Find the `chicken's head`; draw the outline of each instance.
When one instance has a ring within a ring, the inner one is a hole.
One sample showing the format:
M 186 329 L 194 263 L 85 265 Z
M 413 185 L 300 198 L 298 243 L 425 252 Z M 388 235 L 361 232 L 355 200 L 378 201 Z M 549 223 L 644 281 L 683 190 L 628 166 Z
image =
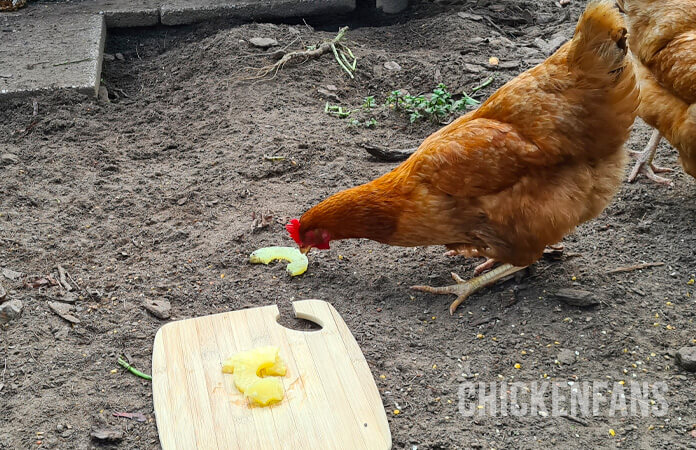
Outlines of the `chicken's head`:
M 299 219 L 293 219 L 285 226 L 293 240 L 297 243 L 300 248 L 300 251 L 305 254 L 312 248 L 323 249 L 330 249 L 329 243 L 331 239 L 330 231 L 316 228 L 305 229 L 301 225 Z

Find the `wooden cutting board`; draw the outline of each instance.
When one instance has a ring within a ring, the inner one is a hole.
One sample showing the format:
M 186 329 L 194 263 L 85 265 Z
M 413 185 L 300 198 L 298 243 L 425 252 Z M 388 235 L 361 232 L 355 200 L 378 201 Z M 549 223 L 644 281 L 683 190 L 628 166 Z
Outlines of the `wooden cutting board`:
M 319 300 L 304 300 L 293 302 L 296 317 L 310 320 L 323 327 L 318 331 L 299 331 L 286 328 L 276 322 L 280 313 L 275 305 L 230 312 L 170 323 L 162 327 L 155 337 L 153 353 L 153 401 L 161 445 L 164 450 L 181 449 L 293 449 L 391 449 L 391 437 L 386 416 L 378 390 L 366 361 L 357 343 L 338 312 L 329 303 Z M 286 393 L 282 402 L 266 407 L 252 406 L 234 386 L 232 375 L 221 373 L 222 362 L 236 353 L 267 345 L 280 346 L 280 355 L 288 367 L 287 375 L 281 378 Z

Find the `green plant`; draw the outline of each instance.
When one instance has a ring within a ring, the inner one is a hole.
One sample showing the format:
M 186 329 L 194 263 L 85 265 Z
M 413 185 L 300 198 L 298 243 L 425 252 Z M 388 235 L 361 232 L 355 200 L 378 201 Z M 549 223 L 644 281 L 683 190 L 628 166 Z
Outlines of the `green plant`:
M 375 128 L 377 125 L 377 120 L 373 117 L 369 118 L 371 119 L 365 121 L 363 124 L 364 127 L 369 128 Z
M 333 115 L 340 118 L 345 118 L 349 117 L 353 110 L 344 109 L 340 106 L 336 105 L 331 105 L 327 101 L 325 107 L 325 112 L 328 114 Z
M 463 110 L 470 106 L 474 106 L 480 103 L 462 91 L 461 98 L 455 100 L 454 95 L 448 91 L 446 86 L 441 83 L 428 95 L 424 95 L 412 96 L 408 94 L 404 94 L 399 91 L 393 91 L 387 96 L 385 105 L 395 110 L 401 110 L 408 114 L 410 122 L 413 123 L 420 119 L 426 118 L 438 123 L 448 116 L 455 112 Z M 477 90 L 486 86 L 480 86 Z
M 375 107 L 376 107 L 376 102 L 374 96 L 366 96 L 364 100 L 362 107 L 365 109 L 369 110 Z
M 353 110 L 345 109 L 341 106 L 337 105 L 332 105 L 328 102 L 325 103 L 325 112 L 330 115 L 343 119 L 347 119 L 355 112 L 359 113 L 362 112 L 358 109 Z M 349 121 L 350 126 L 362 126 L 366 128 L 375 128 L 378 122 L 373 116 L 363 121 L 358 118 L 352 117 Z M 377 106 L 373 96 L 365 97 L 363 108 L 369 111 Z
M 366 128 L 375 128 L 378 124 L 377 120 L 373 117 L 371 117 L 371 118 L 362 122 L 359 120 L 354 118 L 349 120 L 349 124 L 352 126 L 362 126 Z

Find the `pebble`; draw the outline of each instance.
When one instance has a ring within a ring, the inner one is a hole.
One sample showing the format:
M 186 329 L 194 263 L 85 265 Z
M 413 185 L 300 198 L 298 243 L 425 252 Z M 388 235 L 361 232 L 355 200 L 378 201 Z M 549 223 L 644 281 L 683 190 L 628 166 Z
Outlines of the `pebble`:
M 6 295 L 7 294 L 5 289 L 4 288 L 0 282 L 0 301 L 2 301 L 5 299 Z
M 91 433 L 92 438 L 103 441 L 118 441 L 122 440 L 124 436 L 124 432 L 120 428 L 110 427 L 105 428 L 93 429 Z
M 115 60 L 115 56 L 113 54 L 105 53 L 104 52 L 103 59 L 104 61 L 108 61 L 110 62 Z
M 321 96 L 325 98 L 330 100 L 339 101 L 340 99 L 337 94 L 326 89 L 322 88 L 318 88 L 317 91 Z
M 569 38 L 564 35 L 558 35 L 549 40 L 548 43 L 548 49 L 549 53 L 552 53 L 559 49 L 565 42 L 569 40 Z
M 576 360 L 576 356 L 574 351 L 569 349 L 562 349 L 559 353 L 556 359 L 562 364 L 566 365 L 570 365 L 574 363 Z
M 468 13 L 464 12 L 461 12 L 457 13 L 458 17 L 475 21 L 480 21 L 484 18 L 482 16 L 475 14 Z
M 478 65 L 467 63 L 465 63 L 462 68 L 465 72 L 472 73 L 479 73 L 483 71 L 483 67 Z
M 171 306 L 169 301 L 163 300 L 155 300 L 145 299 L 143 302 L 143 307 L 157 318 L 165 320 L 171 318 Z
M 71 323 L 76 324 L 80 323 L 80 320 L 78 318 L 71 314 L 72 310 L 72 306 L 68 304 L 60 302 L 55 302 L 49 301 L 48 304 L 49 307 L 52 311 L 65 320 Z
M 0 324 L 4 324 L 8 323 L 16 318 L 20 316 L 23 310 L 23 304 L 21 300 L 10 300 L 0 305 Z
M 265 49 L 278 45 L 278 43 L 275 39 L 271 38 L 256 37 L 250 39 L 249 42 L 253 46 Z
M 696 345 L 691 347 L 682 347 L 676 354 L 676 360 L 679 365 L 687 371 L 692 372 L 696 372 Z
M 521 64 L 521 61 L 506 61 L 499 64 L 498 67 L 502 69 L 514 69 L 518 68 Z
M 575 289 L 559 289 L 554 295 L 554 297 L 563 303 L 573 306 L 584 307 L 588 307 L 598 305 L 600 302 L 593 292 Z
M 99 87 L 98 94 L 98 99 L 107 103 L 109 103 L 110 102 L 109 95 L 108 91 L 106 87 L 102 85 L 102 86 Z
M 402 68 L 397 62 L 393 61 L 389 61 L 384 63 L 384 67 L 388 70 L 397 71 L 401 70 Z
M 11 153 L 5 153 L 1 155 L 0 156 L 0 166 L 3 166 L 13 164 L 18 164 L 20 160 L 17 156 Z
M 124 55 L 121 53 L 115 53 L 115 58 L 120 61 L 124 61 L 125 59 Z
M 21 272 L 15 271 L 11 269 L 6 268 L 2 268 L 2 275 L 6 278 L 10 280 L 16 280 L 21 278 L 24 274 Z
M 541 38 L 536 38 L 533 43 L 545 53 L 549 55 L 553 53 L 570 38 L 563 33 L 555 34 L 548 42 Z

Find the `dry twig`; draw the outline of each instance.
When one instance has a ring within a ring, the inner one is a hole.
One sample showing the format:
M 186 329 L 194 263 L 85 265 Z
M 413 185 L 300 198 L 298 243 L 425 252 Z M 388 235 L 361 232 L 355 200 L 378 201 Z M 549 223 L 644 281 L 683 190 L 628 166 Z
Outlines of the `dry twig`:
M 608 271 L 607 274 L 612 274 L 629 272 L 646 268 L 661 266 L 665 264 L 662 262 L 652 262 L 650 263 L 645 263 L 637 264 L 630 266 L 622 267 Z
M 342 69 L 346 71 L 352 79 L 353 78 L 357 60 L 350 49 L 340 42 L 344 37 L 349 27 L 342 27 L 331 41 L 326 41 L 317 46 L 312 46 L 306 50 L 289 52 L 282 56 L 276 63 L 259 68 L 249 68 L 256 72 L 243 80 L 252 80 L 261 79 L 271 75 L 271 79 L 289 62 L 300 60 L 303 62 L 309 59 L 317 58 L 329 52 L 333 53 L 336 60 Z

